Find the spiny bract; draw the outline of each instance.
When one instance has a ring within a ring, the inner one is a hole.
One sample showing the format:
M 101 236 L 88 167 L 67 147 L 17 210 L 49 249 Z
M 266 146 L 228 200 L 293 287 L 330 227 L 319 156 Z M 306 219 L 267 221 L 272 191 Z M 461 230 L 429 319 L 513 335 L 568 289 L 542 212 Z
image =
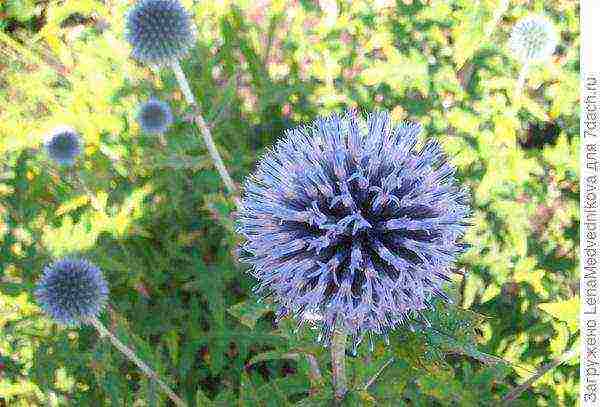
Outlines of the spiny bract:
M 510 48 L 514 55 L 518 59 L 523 63 L 532 63 L 541 61 L 549 58 L 554 52 L 558 42 L 558 36 L 554 27 L 548 18 L 538 15 L 530 15 L 519 20 L 515 25 L 512 31 L 509 43 Z
M 139 0 L 129 12 L 126 17 L 126 38 L 132 47 L 132 54 L 134 58 L 143 63 L 159 66 L 175 62 L 188 54 L 194 43 L 196 35 L 196 29 L 191 16 L 178 0 Z
M 290 313 L 299 319 L 299 325 L 315 314 L 320 316 L 321 332 L 318 339 L 328 346 L 335 324 L 342 324 L 353 337 L 355 351 L 365 334 L 384 334 L 415 317 L 422 317 L 421 311 L 430 308 L 433 297 L 449 300 L 442 289 L 443 282 L 450 282 L 451 266 L 455 257 L 467 247 L 460 242 L 467 226 L 466 219 L 470 213 L 468 192 L 456 184 L 454 167 L 450 164 L 436 141 L 427 141 L 418 146 L 421 127 L 415 124 L 401 124 L 394 127 L 387 112 L 371 113 L 365 121 L 352 110 L 341 116 L 335 115 L 317 120 L 307 127 L 300 127 L 287 131 L 284 138 L 262 157 L 255 172 L 246 180 L 237 228 L 247 241 L 242 247 L 242 260 L 252 265 L 251 273 L 259 280 L 255 293 L 273 298 L 278 305 L 278 319 Z
M 103 309 L 107 301 L 109 290 L 101 271 L 98 267 L 85 259 L 71 258 L 64 258 L 50 264 L 45 267 L 41 278 L 37 285 L 35 292 L 36 297 L 45 313 L 61 324 L 69 326 L 73 326 L 85 323 L 87 318 L 96 317 Z
M 50 158 L 60 165 L 71 166 L 75 163 L 75 160 L 82 150 L 81 139 L 78 133 L 72 128 L 65 126 L 61 126 L 54 129 L 46 138 L 44 145 L 48 155 Z
M 170 108 L 168 104 L 157 99 L 151 98 L 140 106 L 137 118 L 139 124 L 143 131 L 150 134 L 161 134 L 167 131 L 173 121 L 173 116 Z

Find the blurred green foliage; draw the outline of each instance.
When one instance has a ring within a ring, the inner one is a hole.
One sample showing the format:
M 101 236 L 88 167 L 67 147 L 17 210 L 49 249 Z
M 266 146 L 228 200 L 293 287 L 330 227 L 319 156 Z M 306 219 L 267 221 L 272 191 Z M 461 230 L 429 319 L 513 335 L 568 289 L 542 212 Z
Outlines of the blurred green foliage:
M 503 396 L 542 365 L 577 346 L 578 237 L 579 61 L 578 1 L 572 0 L 493 0 L 259 1 L 186 1 L 199 27 L 199 43 L 183 65 L 234 179 L 241 183 L 263 150 L 291 126 L 346 107 L 390 110 L 395 119 L 421 121 L 428 137 L 437 137 L 449 152 L 462 180 L 473 191 L 474 217 L 467 241 L 474 246 L 459 261 L 454 306 L 437 308 L 429 317 L 434 326 L 422 333 L 399 329 L 388 346 L 380 340 L 371 354 L 363 342 L 357 357 L 348 357 L 351 391 L 345 405 L 496 406 Z M 250 294 L 253 282 L 235 260 L 238 240 L 232 228 L 233 201 L 226 195 L 197 132 L 185 119 L 188 111 L 171 72 L 153 72 L 131 61 L 123 35 L 124 13 L 133 1 L 52 1 L 7 0 L 0 5 L 0 277 L 0 401 L 16 406 L 47 405 L 166 405 L 162 394 L 91 328 L 62 329 L 43 316 L 32 298 L 33 287 L 45 262 L 67 253 L 80 253 L 103 268 L 111 287 L 111 305 L 103 317 L 105 324 L 139 352 L 190 405 L 328 405 L 331 381 L 328 353 L 314 342 L 315 332 L 307 326 L 296 333 L 293 320 L 274 326 L 270 304 L 258 304 Z M 523 96 L 514 93 L 519 67 L 505 46 L 514 21 L 533 11 L 548 13 L 560 32 L 561 42 L 550 63 L 532 67 Z M 546 374 L 519 397 L 518 406 L 575 406 L 580 367 L 576 357 Z M 85 154 L 73 171 L 53 167 L 40 148 L 44 134 L 61 123 L 76 127 L 86 142 Z M 170 102 L 178 119 L 164 141 L 142 134 L 134 119 L 137 104 L 154 94 Z M 363 386 L 391 357 L 392 361 L 371 386 Z M 319 361 L 321 378 L 311 370 L 311 357 Z

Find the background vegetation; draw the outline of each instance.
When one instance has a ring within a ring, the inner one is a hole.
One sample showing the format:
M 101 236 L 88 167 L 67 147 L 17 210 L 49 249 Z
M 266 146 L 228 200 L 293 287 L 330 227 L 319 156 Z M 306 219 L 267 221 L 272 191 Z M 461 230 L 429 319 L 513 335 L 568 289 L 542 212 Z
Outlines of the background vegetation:
M 457 302 L 448 312 L 432 313 L 433 328 L 419 334 L 400 329 L 387 344 L 378 341 L 372 354 L 363 343 L 357 357 L 349 357 L 349 379 L 353 388 L 346 405 L 493 406 L 536 370 L 578 345 L 578 95 L 579 53 L 578 2 L 574 0 L 453 0 L 299 1 L 269 0 L 185 1 L 199 28 L 199 42 L 183 65 L 234 179 L 241 183 L 263 151 L 287 128 L 348 106 L 391 111 L 396 120 L 421 121 L 428 136 L 440 139 L 474 196 L 474 225 L 466 238 L 473 246 L 461 259 L 454 292 Z M 124 14 L 133 1 L 99 0 L 56 1 L 6 0 L 0 7 L 0 405 L 21 406 L 44 405 L 165 405 L 166 400 L 137 370 L 91 328 L 63 329 L 42 315 L 31 293 L 45 263 L 70 252 L 85 255 L 103 269 L 111 287 L 111 303 L 102 320 L 156 369 L 190 404 L 224 406 L 328 405 L 330 381 L 327 352 L 314 343 L 314 331 L 304 327 L 295 335 L 293 320 L 274 326 L 269 304 L 258 304 L 250 294 L 253 281 L 236 261 L 237 238 L 233 230 L 233 200 L 226 196 L 196 129 L 186 121 L 186 106 L 170 71 L 157 74 L 131 60 L 123 34 Z M 561 42 L 550 62 L 531 69 L 524 96 L 514 94 L 519 67 L 505 46 L 514 21 L 533 11 L 549 14 L 560 33 Z M 580 368 L 574 357 L 542 376 L 519 397 L 516 406 L 575 406 Z M 60 123 L 74 126 L 86 140 L 85 154 L 73 171 L 54 167 L 40 149 L 44 134 Z M 135 120 L 136 106 L 153 94 L 171 102 L 177 120 L 163 142 L 141 133 Z M 393 361 L 366 391 L 363 385 L 392 356 Z M 314 376 L 307 355 L 315 356 L 322 376 Z

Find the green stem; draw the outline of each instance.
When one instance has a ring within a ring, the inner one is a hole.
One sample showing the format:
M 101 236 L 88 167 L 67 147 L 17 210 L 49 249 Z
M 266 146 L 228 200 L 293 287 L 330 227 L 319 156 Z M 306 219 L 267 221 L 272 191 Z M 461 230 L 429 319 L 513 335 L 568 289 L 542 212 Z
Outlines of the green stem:
M 363 389 L 365 391 L 367 391 L 370 386 L 375 382 L 387 367 L 393 363 L 395 359 L 392 357 L 375 373 L 376 374 L 364 384 Z
M 344 398 L 348 390 L 347 385 L 345 359 L 345 354 L 347 338 L 348 334 L 344 331 L 343 327 L 338 325 L 335 329 L 331 341 L 331 350 L 333 386 L 335 402 L 339 404 Z
M 230 194 L 235 194 L 237 189 L 225 166 L 212 137 L 210 130 L 206 123 L 194 98 L 190 87 L 186 77 L 178 61 L 174 61 L 171 66 L 187 103 L 194 108 L 194 121 L 199 128 L 210 155 L 227 189 Z M 239 207 L 239 202 L 236 198 L 236 203 Z
M 135 352 L 124 344 L 100 322 L 95 316 L 87 321 L 96 328 L 101 338 L 102 337 L 108 337 L 112 344 L 140 369 L 145 375 L 156 382 L 159 386 L 178 407 L 187 407 L 187 404 L 162 381 L 154 370 L 153 370 L 135 354 Z
M 516 92 L 518 96 L 520 96 L 524 88 L 527 74 L 528 74 L 529 68 L 529 64 L 525 63 L 527 64 L 524 64 L 520 72 L 517 83 L 517 88 Z

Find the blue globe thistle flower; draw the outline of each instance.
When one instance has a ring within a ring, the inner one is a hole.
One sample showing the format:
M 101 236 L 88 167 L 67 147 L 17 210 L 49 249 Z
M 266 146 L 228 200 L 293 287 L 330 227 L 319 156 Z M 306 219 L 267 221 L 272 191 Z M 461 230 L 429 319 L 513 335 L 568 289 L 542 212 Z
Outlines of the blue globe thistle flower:
M 509 47 L 517 59 L 524 63 L 533 63 L 546 60 L 553 54 L 558 43 L 558 35 L 552 23 L 548 18 L 538 15 L 530 15 L 519 20 L 513 28 L 509 42 Z
M 41 278 L 37 285 L 35 292 L 36 297 L 45 313 L 61 324 L 69 326 L 76 326 L 91 317 L 97 317 L 104 307 L 108 298 L 109 289 L 100 269 L 90 262 L 84 259 L 72 258 L 67 257 L 52 263 L 45 267 Z
M 46 138 L 44 145 L 48 155 L 50 158 L 60 165 L 71 166 L 75 163 L 75 159 L 82 153 L 82 145 L 81 138 L 75 130 L 66 126 L 61 126 L 54 129 Z
M 257 170 L 246 180 L 243 198 L 237 221 L 237 230 L 247 239 L 241 248 L 242 260 L 252 265 L 251 273 L 259 280 L 254 292 L 263 296 L 271 296 L 278 306 L 277 318 L 292 314 L 302 323 L 308 320 L 320 323 L 319 341 L 329 345 L 335 324 L 342 324 L 353 337 L 355 349 L 367 333 L 382 335 L 416 317 L 423 317 L 420 312 L 431 308 L 433 297 L 449 301 L 441 286 L 451 278 L 453 260 L 467 248 L 460 242 L 467 226 L 466 219 L 470 214 L 468 191 L 457 185 L 452 166 L 436 141 L 427 141 L 418 146 L 421 127 L 416 124 L 392 125 L 388 112 L 374 112 L 364 120 L 352 110 L 341 116 L 335 115 L 317 120 L 308 126 L 288 130 L 280 141 L 260 159 Z
M 185 56 L 193 46 L 196 35 L 196 29 L 191 16 L 178 0 L 139 0 L 128 13 L 126 17 L 126 38 L 133 48 L 132 53 L 133 57 L 141 62 L 156 66 L 161 66 L 178 60 Z
M 150 134 L 162 134 L 168 130 L 173 121 L 173 116 L 168 103 L 152 98 L 141 105 L 137 117 L 138 122 L 143 131 Z

